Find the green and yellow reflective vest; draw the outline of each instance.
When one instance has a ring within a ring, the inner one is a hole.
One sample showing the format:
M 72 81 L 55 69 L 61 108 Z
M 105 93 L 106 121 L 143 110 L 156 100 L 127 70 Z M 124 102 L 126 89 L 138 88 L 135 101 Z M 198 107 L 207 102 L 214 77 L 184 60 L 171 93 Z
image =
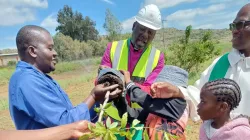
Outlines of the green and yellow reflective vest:
M 132 74 L 131 80 L 138 83 L 143 83 L 154 69 L 157 65 L 159 60 L 160 55 L 160 51 L 159 50 L 155 48 L 150 44 L 151 45 L 148 45 L 142 54 L 136 65 Z M 130 39 L 128 39 L 126 40 L 116 41 L 112 42 L 111 50 L 110 52 L 110 56 L 112 64 L 112 68 L 119 70 L 128 70 L 128 61 L 129 55 Z

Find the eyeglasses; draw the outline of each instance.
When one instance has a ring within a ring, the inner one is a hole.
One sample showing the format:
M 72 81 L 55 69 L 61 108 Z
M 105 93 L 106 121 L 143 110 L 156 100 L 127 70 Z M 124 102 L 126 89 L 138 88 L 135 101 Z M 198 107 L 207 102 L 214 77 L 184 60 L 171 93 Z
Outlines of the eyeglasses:
M 240 30 L 246 27 L 247 25 L 245 24 L 250 23 L 250 21 L 240 21 L 236 23 L 233 23 L 229 24 L 229 28 L 231 31 L 236 30 Z

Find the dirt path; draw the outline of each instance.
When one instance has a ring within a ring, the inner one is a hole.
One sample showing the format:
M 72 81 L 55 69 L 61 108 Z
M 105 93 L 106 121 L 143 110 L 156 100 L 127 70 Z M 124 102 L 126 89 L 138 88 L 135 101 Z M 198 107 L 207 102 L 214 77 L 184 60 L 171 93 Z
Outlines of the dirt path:
M 196 122 L 196 123 L 191 120 L 189 120 L 188 123 L 187 127 L 185 131 L 187 139 L 188 140 L 198 140 L 199 138 L 199 130 L 201 122 L 202 121 Z
M 0 130 L 14 130 L 15 128 L 15 127 L 12 120 L 11 119 L 10 114 L 8 109 L 6 110 L 0 111 Z
M 1 98 L 2 97 L 8 98 L 8 85 L 7 84 L 5 85 L 1 85 L 0 88 L 0 100 Z

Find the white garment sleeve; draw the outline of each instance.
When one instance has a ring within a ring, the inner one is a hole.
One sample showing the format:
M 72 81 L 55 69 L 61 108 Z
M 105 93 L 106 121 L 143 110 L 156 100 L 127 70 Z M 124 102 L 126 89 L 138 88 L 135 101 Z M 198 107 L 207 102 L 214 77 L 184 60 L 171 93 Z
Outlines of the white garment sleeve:
M 199 104 L 200 100 L 200 91 L 203 85 L 207 82 L 208 82 L 211 72 L 216 63 L 219 59 L 220 57 L 216 59 L 215 59 L 211 65 L 202 73 L 200 79 L 195 82 L 194 86 L 190 85 L 186 88 L 180 87 L 179 88 L 183 94 L 186 100 L 189 107 L 189 117 L 194 121 L 198 121 L 200 118 L 198 114 L 197 113 L 197 105 Z
M 181 87 L 177 87 L 180 89 L 184 96 L 187 103 L 189 117 L 194 121 L 198 121 L 200 119 L 197 113 L 197 106 L 198 104 L 195 99 L 194 100 L 192 94 L 191 96 L 187 88 Z

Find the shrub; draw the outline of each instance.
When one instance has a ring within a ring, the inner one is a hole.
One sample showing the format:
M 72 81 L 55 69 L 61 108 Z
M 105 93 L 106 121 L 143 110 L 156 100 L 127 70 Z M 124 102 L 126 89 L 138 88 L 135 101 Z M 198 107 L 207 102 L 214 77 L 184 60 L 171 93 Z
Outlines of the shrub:
M 53 72 L 51 73 L 55 74 L 59 74 L 65 72 L 72 71 L 80 68 L 81 67 L 83 66 L 79 63 L 75 62 L 60 62 L 62 63 L 58 63 L 56 66 L 56 70 Z
M 7 64 L 7 66 L 15 66 L 16 65 L 16 61 L 9 61 Z
M 217 42 L 212 40 L 211 38 L 212 34 L 210 31 L 205 32 L 205 33 L 201 38 L 200 40 L 190 41 L 190 37 L 192 28 L 192 26 L 188 26 L 185 31 L 185 35 L 178 41 L 169 46 L 169 50 L 168 48 L 166 57 L 166 63 L 173 65 L 175 65 L 187 70 L 187 71 L 191 72 L 192 70 L 197 71 L 200 65 L 206 61 L 217 55 L 219 55 L 221 50 L 215 47 Z

